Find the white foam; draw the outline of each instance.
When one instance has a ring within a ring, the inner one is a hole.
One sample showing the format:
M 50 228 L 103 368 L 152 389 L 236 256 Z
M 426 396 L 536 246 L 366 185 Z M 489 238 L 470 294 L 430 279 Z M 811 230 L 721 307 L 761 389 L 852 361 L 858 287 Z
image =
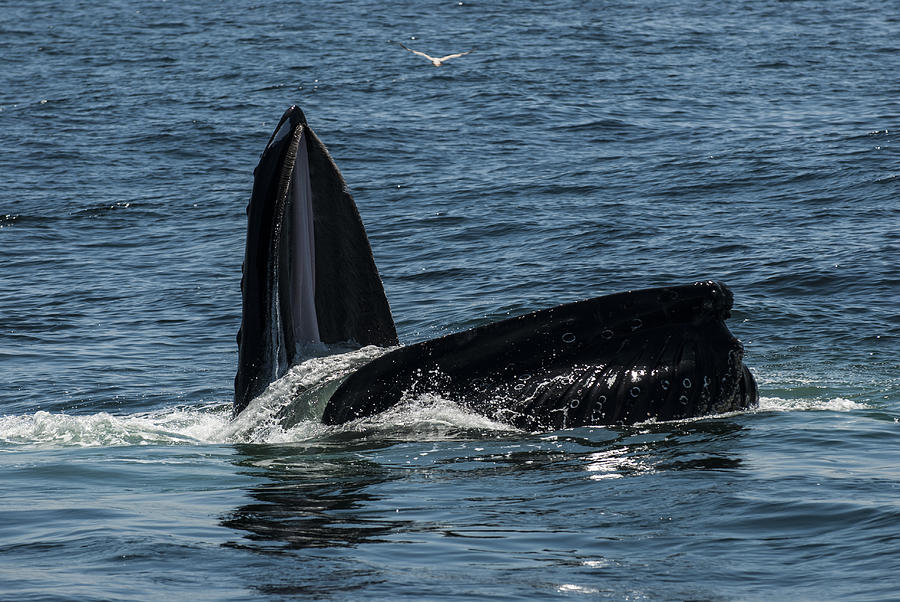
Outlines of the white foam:
M 415 438 L 439 436 L 465 430 L 511 430 L 508 426 L 467 411 L 452 402 L 431 396 L 407 402 L 379 415 L 338 426 L 323 425 L 318 418 L 303 420 L 288 428 L 283 428 L 275 415 L 282 406 L 269 400 L 259 400 L 254 411 L 244 412 L 232 422 L 230 403 L 196 408 L 180 407 L 152 412 L 118 416 L 105 412 L 86 415 L 75 415 L 41 411 L 30 414 L 0 417 L 0 446 L 54 447 L 96 447 L 162 445 L 198 445 L 244 443 L 275 444 L 307 441 L 341 432 L 360 432 L 369 435 L 374 431 L 389 437 Z
M 379 433 L 391 437 L 411 438 L 434 437 L 469 429 L 509 431 L 510 426 L 489 420 L 437 395 L 427 395 L 407 400 L 384 413 L 338 426 L 325 426 L 320 419 L 331 386 L 360 366 L 385 353 L 385 349 L 372 346 L 335 354 L 336 348 L 319 345 L 305 350 L 329 355 L 311 358 L 291 368 L 285 376 L 274 382 L 233 421 L 230 402 L 194 407 L 181 406 L 127 415 L 116 415 L 104 412 L 87 415 L 43 412 L 0 417 L 0 446 L 87 447 L 149 445 L 179 445 L 301 442 L 343 432 Z M 284 429 L 279 413 L 289 405 L 295 423 Z
M 777 397 L 761 397 L 758 411 L 775 411 L 779 412 L 792 411 L 805 411 L 816 410 L 846 412 L 863 409 L 867 409 L 867 405 L 844 398 L 838 397 L 829 400 L 805 399 L 785 399 Z
M 222 432 L 230 416 L 228 404 L 213 407 L 191 408 L 178 407 L 154 412 L 118 416 L 104 412 L 87 415 L 74 415 L 41 411 L 31 414 L 0 417 L 0 443 L 16 445 L 97 447 L 102 446 L 188 444 L 219 442 L 217 434 Z
M 338 433 L 378 434 L 392 438 L 411 439 L 453 437 L 460 431 L 471 430 L 505 432 L 515 430 L 510 426 L 469 411 L 450 400 L 431 394 L 408 400 L 380 414 L 337 426 L 325 426 L 317 416 L 311 416 L 283 429 L 276 414 L 291 401 L 291 391 L 300 383 L 316 382 L 316 377 L 327 370 L 328 358 L 316 358 L 320 361 L 299 365 L 283 378 L 274 383 L 235 420 L 231 420 L 231 403 L 224 403 L 199 407 L 178 407 L 127 415 L 116 415 L 105 412 L 83 415 L 39 411 L 32 414 L 0 416 L 0 445 L 38 447 L 92 447 L 150 445 L 198 445 L 244 443 L 275 444 L 307 441 Z M 764 412 L 819 411 L 847 412 L 867 408 L 864 404 L 840 397 L 828 400 L 796 399 L 792 400 L 775 397 L 762 397 L 758 411 Z
M 451 430 L 479 430 L 508 431 L 515 430 L 510 425 L 491 420 L 479 414 L 471 412 L 453 401 L 444 398 L 439 395 L 429 393 L 404 401 L 380 414 L 348 423 L 349 428 L 375 428 L 386 427 L 413 431 L 425 429 L 440 430 L 446 429 Z
M 290 118 L 284 121 L 284 122 L 273 137 L 271 141 L 267 147 L 268 148 L 276 144 L 281 140 L 288 135 L 288 134 L 292 129 Z
M 466 430 L 495 431 L 513 431 L 512 427 L 467 410 L 453 401 L 434 394 L 427 394 L 408 399 L 380 414 L 336 426 L 321 424 L 321 416 L 330 393 L 345 376 L 389 350 L 372 346 L 340 353 L 341 347 L 318 344 L 304 349 L 305 354 L 319 354 L 293 367 L 283 377 L 274 382 L 233 421 L 231 401 L 195 407 L 180 406 L 127 415 L 116 415 L 104 412 L 87 415 L 74 415 L 41 411 L 23 415 L 0 416 L 0 446 L 66 446 L 183 445 L 246 443 L 286 443 L 307 441 L 339 433 L 354 433 L 411 439 L 451 436 Z M 841 397 L 831 399 L 762 397 L 758 409 L 748 412 L 828 411 L 847 412 L 868 408 L 865 404 Z M 290 410 L 290 419 L 284 428 L 281 412 Z M 718 415 L 724 417 L 746 412 L 737 412 Z
M 308 346 L 304 352 L 332 353 L 318 357 L 312 357 L 294 366 L 281 378 L 270 384 L 265 391 L 252 401 L 225 429 L 225 437 L 229 442 L 270 443 L 302 440 L 318 436 L 327 429 L 318 422 L 324 408 L 321 404 L 324 400 L 315 395 L 317 390 L 342 378 L 357 368 L 386 352 L 384 348 L 370 346 L 334 355 L 335 348 Z M 281 410 L 292 403 L 300 392 L 311 392 L 307 396 L 310 403 L 308 408 L 293 407 L 294 413 L 306 411 L 306 415 L 300 415 L 298 424 L 286 429 L 282 427 L 278 415 Z

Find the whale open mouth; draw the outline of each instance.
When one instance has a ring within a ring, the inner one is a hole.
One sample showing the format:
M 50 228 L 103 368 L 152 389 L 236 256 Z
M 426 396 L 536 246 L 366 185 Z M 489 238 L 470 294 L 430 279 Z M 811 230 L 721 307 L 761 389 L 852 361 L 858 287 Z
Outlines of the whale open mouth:
M 254 174 L 254 187 L 247 209 L 248 225 L 242 282 L 242 324 L 238 333 L 239 365 L 235 383 L 235 414 L 302 358 L 304 346 L 313 343 L 332 343 L 352 341 L 360 345 L 392 346 L 398 342 L 391 313 L 358 210 L 340 173 L 323 144 L 308 125 L 301 110 L 294 105 L 285 112 L 263 152 Z

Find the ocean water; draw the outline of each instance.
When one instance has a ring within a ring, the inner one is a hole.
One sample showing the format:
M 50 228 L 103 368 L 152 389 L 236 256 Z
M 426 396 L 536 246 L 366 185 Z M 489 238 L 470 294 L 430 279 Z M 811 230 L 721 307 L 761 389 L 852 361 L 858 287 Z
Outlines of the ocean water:
M 900 6 L 889 0 L 698 2 L 360 2 L 1 1 L 0 16 L 0 600 L 565 599 L 816 599 L 893 600 L 900 595 L 900 31 Z M 630 289 L 714 279 L 726 282 L 736 294 L 730 329 L 743 341 L 763 399 L 756 411 L 677 422 L 529 434 L 470 414 L 441 398 L 421 398 L 365 422 L 327 428 L 312 418 L 284 431 L 271 418 L 293 389 L 345 371 L 382 351 L 332 349 L 294 368 L 236 421 L 229 419 L 240 316 L 240 272 L 253 167 L 282 111 L 299 104 L 342 170 L 364 218 L 402 341 L 409 343 L 568 301 Z M 435 54 L 473 50 L 437 69 L 397 43 Z

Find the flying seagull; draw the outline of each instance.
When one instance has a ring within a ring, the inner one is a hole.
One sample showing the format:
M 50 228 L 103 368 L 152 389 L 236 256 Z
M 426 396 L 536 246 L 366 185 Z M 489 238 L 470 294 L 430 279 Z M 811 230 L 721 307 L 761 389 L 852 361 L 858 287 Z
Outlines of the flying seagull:
M 397 42 L 400 46 L 412 53 L 423 57 L 429 60 L 435 67 L 439 67 L 446 61 L 453 58 L 457 58 L 470 53 L 472 50 L 460 53 L 451 54 L 438 58 L 433 57 L 423 52 L 417 51 L 407 47 L 403 43 Z

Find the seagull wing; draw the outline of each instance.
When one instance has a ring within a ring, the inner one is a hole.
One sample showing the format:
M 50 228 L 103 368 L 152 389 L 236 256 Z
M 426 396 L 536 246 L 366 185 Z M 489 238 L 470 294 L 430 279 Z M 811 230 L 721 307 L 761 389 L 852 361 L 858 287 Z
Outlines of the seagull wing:
M 412 53 L 426 58 L 429 60 L 434 61 L 435 59 L 427 54 L 423 52 L 417 51 L 407 47 L 403 44 L 398 42 L 399 45 L 405 49 Z
M 440 62 L 442 62 L 453 58 L 457 58 L 463 56 L 473 51 L 470 51 L 472 50 L 464 52 L 447 55 L 438 59 L 436 59 Z

